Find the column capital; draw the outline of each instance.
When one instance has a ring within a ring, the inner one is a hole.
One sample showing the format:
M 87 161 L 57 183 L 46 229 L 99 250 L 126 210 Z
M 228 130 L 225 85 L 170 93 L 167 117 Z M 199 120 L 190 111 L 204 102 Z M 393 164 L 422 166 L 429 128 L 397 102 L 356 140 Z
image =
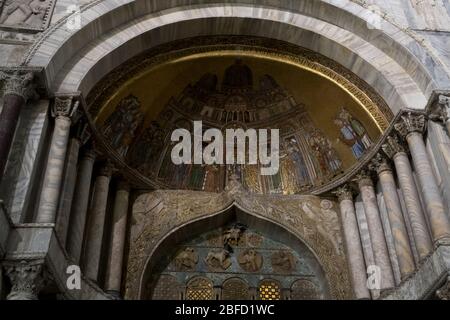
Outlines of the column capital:
M 37 300 L 39 292 L 44 286 L 45 281 L 43 260 L 38 260 L 28 261 L 23 260 L 19 261 L 6 261 L 2 263 L 7 276 L 11 279 L 12 288 L 10 293 L 7 298 L 9 300 Z
M 117 186 L 117 190 L 121 190 L 129 192 L 130 190 L 130 183 L 126 180 L 122 178 L 118 181 Z
M 110 160 L 106 161 L 104 165 L 100 168 L 99 175 L 102 176 L 111 177 L 114 171 L 116 170 L 114 165 Z
M 370 169 L 376 171 L 378 175 L 385 171 L 392 171 L 392 169 L 386 158 L 379 153 L 377 153 L 373 159 L 371 159 L 369 166 Z
M 404 138 L 411 133 L 416 132 L 423 134 L 425 130 L 426 126 L 426 122 L 425 115 L 421 114 L 413 114 L 411 111 L 406 114 L 401 116 L 399 121 L 394 125 L 395 130 Z
M 338 197 L 338 201 L 340 202 L 345 200 L 349 200 L 353 201 L 354 196 L 353 194 L 353 190 L 347 185 L 343 185 L 335 190 L 333 193 Z
M 446 122 L 450 120 L 450 97 L 442 94 L 438 97 L 437 101 L 433 104 L 433 106 L 430 111 L 429 118 L 436 121 L 441 121 L 445 124 Z
M 353 181 L 357 182 L 359 187 L 368 186 L 372 186 L 373 188 L 373 182 L 369 172 L 365 169 L 363 170 L 362 170 L 357 174 L 355 176 L 353 180 Z
M 15 95 L 23 98 L 25 102 L 31 99 L 38 100 L 39 96 L 36 91 L 35 76 L 33 72 L 26 70 L 2 70 L 0 73 L 0 78 L 3 82 L 3 95 Z
M 399 140 L 397 135 L 390 135 L 389 137 L 388 135 L 386 142 L 382 145 L 382 149 L 387 156 L 392 159 L 393 159 L 395 155 L 402 152 L 406 152 L 406 150 L 404 146 Z
M 52 107 L 51 112 L 52 116 L 56 118 L 61 117 L 66 118 L 70 118 L 74 115 L 77 110 L 79 105 L 79 101 L 74 101 L 74 97 L 73 96 L 69 96 L 67 97 L 55 97 L 53 106 Z
M 82 157 L 83 159 L 87 159 L 93 161 L 97 158 L 97 153 L 94 149 L 90 148 L 86 149 L 85 150 Z
M 441 300 L 450 300 L 450 276 L 448 276 L 446 281 L 444 285 L 439 289 L 436 292 L 436 296 Z

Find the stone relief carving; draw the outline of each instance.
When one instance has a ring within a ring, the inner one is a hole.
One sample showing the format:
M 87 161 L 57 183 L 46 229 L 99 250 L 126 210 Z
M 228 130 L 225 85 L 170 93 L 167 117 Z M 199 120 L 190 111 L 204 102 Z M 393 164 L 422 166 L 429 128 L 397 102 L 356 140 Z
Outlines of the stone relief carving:
M 7 277 L 11 278 L 12 288 L 10 293 L 7 298 L 9 300 L 37 300 L 40 290 L 44 287 L 45 281 L 45 277 L 43 269 L 43 261 L 38 260 L 36 261 L 19 261 L 3 262 Z
M 194 248 L 187 248 L 185 249 L 179 253 L 175 259 L 175 266 L 177 270 L 184 271 L 188 271 L 193 270 L 196 266 L 198 262 L 198 255 Z
M 145 271 L 146 263 L 159 242 L 171 231 L 190 222 L 218 214 L 233 205 L 254 216 L 266 219 L 280 225 L 298 237 L 314 252 L 328 279 L 331 295 L 338 299 L 351 298 L 351 292 L 348 273 L 342 270 L 348 270 L 342 244 L 342 238 L 338 217 L 339 207 L 336 203 L 313 196 L 291 195 L 287 196 L 275 195 L 257 195 L 246 192 L 240 183 L 234 179 L 230 179 L 224 192 L 220 193 L 212 193 L 183 190 L 157 190 L 140 196 L 135 202 L 133 208 L 133 224 L 131 229 L 130 250 L 127 268 L 125 297 L 132 299 L 139 299 L 140 289 L 140 280 Z
M 238 257 L 238 262 L 242 269 L 243 269 L 248 272 L 255 272 L 260 270 L 262 266 L 263 262 L 263 258 L 262 255 L 255 250 L 253 249 L 249 249 L 240 253 Z
M 224 247 L 230 251 L 232 251 L 232 246 L 238 245 L 240 240 L 241 236 L 245 229 L 245 226 L 244 226 L 240 224 L 236 224 L 236 225 L 231 228 L 230 228 L 224 232 L 223 237 L 223 243 Z
M 284 273 L 288 273 L 293 271 L 296 267 L 296 262 L 294 257 L 291 252 L 283 250 L 272 253 L 271 260 L 272 267 L 275 272 Z
M 208 266 L 211 270 L 212 271 L 223 271 L 228 269 L 231 265 L 231 259 L 230 254 L 227 250 L 223 249 L 216 249 L 210 251 L 205 259 L 205 261 Z
M 6 0 L 3 4 L 0 19 L 0 26 L 21 29 L 26 29 L 39 31 L 43 31 L 48 25 L 50 21 L 55 3 L 55 0 Z

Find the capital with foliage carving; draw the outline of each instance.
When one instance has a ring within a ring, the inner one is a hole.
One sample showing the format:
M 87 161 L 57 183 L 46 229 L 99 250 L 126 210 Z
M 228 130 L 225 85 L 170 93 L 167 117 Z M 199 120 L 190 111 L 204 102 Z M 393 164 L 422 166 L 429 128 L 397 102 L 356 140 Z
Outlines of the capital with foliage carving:
M 365 170 L 362 170 L 357 174 L 355 176 L 352 180 L 359 184 L 357 185 L 360 187 L 366 186 L 370 186 L 373 187 L 373 182 L 371 177 L 369 171 L 364 169 Z
M 391 135 L 389 136 L 388 136 L 386 141 L 387 142 L 382 145 L 382 149 L 387 156 L 392 159 L 397 154 L 403 152 L 405 152 L 405 148 L 396 135 Z
M 379 174 L 385 171 L 391 171 L 391 167 L 386 158 L 379 153 L 377 153 L 373 159 L 371 159 L 369 166 L 370 169 L 375 171 Z
M 409 112 L 405 115 L 401 116 L 399 121 L 394 126 L 395 130 L 404 138 L 408 135 L 414 132 L 417 132 L 422 134 L 425 130 L 426 126 L 426 120 L 424 114 L 414 114 Z
M 44 287 L 43 264 L 43 260 L 36 260 L 32 261 L 9 261 L 3 262 L 4 269 L 11 282 L 12 286 L 10 294 L 7 297 L 8 300 L 37 300 L 40 290 Z
M 71 118 L 74 114 L 78 108 L 79 104 L 79 102 L 78 101 L 74 101 L 74 97 L 72 96 L 68 96 L 70 97 L 55 97 L 55 100 L 52 109 L 52 116 L 56 118 L 60 117 L 67 118 Z
M 12 70 L 10 71 L 0 71 L 0 79 L 3 83 L 3 95 L 15 95 L 23 98 L 25 102 L 29 100 L 36 100 L 40 98 L 36 91 L 36 86 L 34 73 L 29 71 L 21 70 Z
M 340 203 L 341 202 L 345 200 L 349 200 L 353 201 L 353 192 L 352 188 L 347 185 L 344 185 L 338 188 L 333 192 L 337 197 Z

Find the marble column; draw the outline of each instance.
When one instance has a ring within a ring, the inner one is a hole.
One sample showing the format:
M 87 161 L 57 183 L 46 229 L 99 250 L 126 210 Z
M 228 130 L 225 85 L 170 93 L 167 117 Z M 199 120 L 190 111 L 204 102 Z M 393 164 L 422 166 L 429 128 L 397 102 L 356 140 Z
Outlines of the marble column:
M 37 260 L 33 261 L 6 261 L 2 263 L 6 274 L 10 279 L 12 286 L 11 290 L 7 297 L 7 300 L 38 300 L 38 295 L 44 284 L 43 269 L 43 260 Z
M 414 259 L 410 245 L 407 231 L 403 215 L 400 200 L 398 196 L 397 187 L 392 170 L 386 159 L 378 153 L 372 160 L 372 164 L 378 175 L 386 208 L 394 244 L 396 256 L 398 261 L 402 280 L 411 274 L 415 269 Z
M 84 121 L 79 121 L 76 128 L 74 136 L 70 140 L 67 152 L 61 195 L 58 207 L 56 223 L 56 231 L 63 247 L 66 247 L 67 234 L 68 232 L 70 215 L 76 184 L 79 153 L 80 147 L 85 144 L 90 137 L 88 126 Z
M 425 129 L 426 120 L 424 115 L 416 115 L 409 113 L 401 117 L 401 121 L 395 124 L 395 128 L 406 140 L 408 144 L 416 171 L 424 201 L 427 213 L 429 217 L 433 240 L 437 244 L 450 242 L 450 223 L 449 218 L 445 210 L 443 199 L 441 194 L 427 154 L 426 147 L 422 136 Z
M 129 200 L 129 187 L 128 183 L 124 181 L 120 181 L 118 184 L 114 203 L 112 227 L 110 244 L 110 248 L 107 268 L 105 289 L 113 295 L 120 296 L 120 292 L 122 276 L 123 260 L 123 256 L 125 243 Z
M 55 223 L 57 209 L 60 195 L 67 149 L 71 125 L 71 117 L 78 106 L 78 102 L 73 103 L 73 97 L 62 98 L 56 97 L 55 102 L 52 109 L 52 113 L 55 118 L 55 123 L 47 162 L 41 194 L 38 207 L 36 222 L 41 223 Z
M 103 236 L 108 197 L 109 185 L 112 173 L 112 168 L 110 164 L 106 164 L 100 171 L 95 181 L 93 199 L 87 226 L 84 259 L 84 274 L 90 279 L 96 282 L 98 279 Z
M 9 72 L 3 71 L 0 74 L 0 80 L 2 80 L 4 84 L 3 106 L 0 116 L 0 179 L 2 178 L 8 158 L 9 153 L 19 118 L 22 107 L 25 105 L 28 99 L 33 98 L 37 99 L 38 97 L 35 91 L 34 79 L 34 75 L 32 72 L 22 71 L 13 71 Z
M 356 180 L 358 184 L 362 199 L 370 236 L 375 263 L 376 267 L 380 268 L 381 276 L 380 290 L 392 288 L 395 286 L 394 278 L 392 269 L 385 237 L 383 229 L 373 183 L 369 175 L 364 171 L 357 175 Z
M 68 254 L 76 263 L 80 263 L 82 248 L 83 237 L 85 228 L 88 206 L 90 197 L 92 173 L 96 155 L 93 149 L 87 149 L 82 155 L 79 166 L 77 176 L 77 180 L 75 186 L 74 197 L 71 210 L 69 222 L 69 227 L 66 245 Z
M 362 247 L 359 231 L 353 199 L 353 195 L 351 189 L 347 186 L 343 186 L 334 193 L 338 196 L 340 206 L 341 220 L 342 221 L 344 237 L 347 251 L 347 258 L 349 265 L 353 288 L 356 299 L 370 299 L 370 293 L 367 286 L 367 276 Z
M 394 161 L 396 172 L 400 187 L 401 188 L 407 213 L 410 221 L 412 233 L 419 257 L 420 262 L 431 253 L 433 249 L 432 241 L 431 240 L 419 196 L 413 176 L 412 168 L 411 167 L 408 156 L 405 151 L 405 149 L 401 144 L 396 136 L 389 136 L 382 148 L 386 155 Z

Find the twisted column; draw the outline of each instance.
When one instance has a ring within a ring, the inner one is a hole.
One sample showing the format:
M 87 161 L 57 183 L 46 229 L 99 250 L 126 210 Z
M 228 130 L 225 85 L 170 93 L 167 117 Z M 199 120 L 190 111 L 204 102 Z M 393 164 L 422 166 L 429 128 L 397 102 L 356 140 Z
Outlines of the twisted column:
M 395 129 L 405 138 L 408 144 L 416 171 L 426 208 L 427 213 L 429 217 L 433 240 L 436 245 L 440 243 L 448 243 L 450 240 L 450 222 L 447 214 L 445 211 L 444 203 L 434 174 L 428 157 L 424 141 L 422 136 L 425 129 L 425 115 L 414 115 L 410 113 L 401 117 L 401 121 L 395 125 Z
M 429 255 L 433 248 L 431 240 L 419 196 L 413 176 L 413 172 L 407 155 L 403 146 L 401 145 L 396 136 L 389 136 L 382 148 L 386 155 L 392 159 L 394 163 L 400 187 L 405 201 L 405 205 L 409 219 L 411 224 L 411 228 L 414 240 L 420 260 L 422 260 Z
M 37 99 L 39 95 L 35 92 L 34 75 L 32 72 L 24 71 L 14 71 L 8 72 L 2 71 L 0 74 L 0 78 L 4 83 L 3 107 L 0 116 L 0 180 L 3 176 L 3 175 L 17 125 L 22 107 L 26 104 L 27 100 L 32 98 Z
M 380 268 L 381 274 L 381 280 L 380 289 L 386 289 L 394 287 L 395 283 L 387 246 L 380 215 L 373 183 L 369 175 L 364 171 L 357 175 L 355 180 L 357 181 L 363 202 L 364 209 L 367 221 L 372 247 L 376 266 Z
M 353 288 L 353 290 L 357 299 L 370 299 L 370 293 L 367 286 L 367 276 L 362 247 L 353 199 L 353 195 L 351 190 L 348 186 L 344 186 L 336 190 L 335 193 L 338 197 L 345 241 L 347 252 L 347 258 L 349 265 Z
M 80 262 L 83 238 L 85 227 L 88 207 L 90 195 L 92 174 L 96 156 L 95 152 L 91 149 L 86 149 L 81 158 L 78 170 L 74 193 L 74 199 L 72 205 L 69 223 L 69 227 L 66 246 L 68 253 L 76 263 Z
M 67 148 L 71 124 L 71 117 L 78 106 L 78 102 L 73 103 L 73 97 L 60 98 L 56 97 L 52 110 L 52 114 L 55 118 L 55 125 L 52 137 L 46 170 L 45 169 L 44 180 L 38 207 L 38 212 L 36 222 L 41 223 L 54 223 L 55 221 L 59 198 L 60 194 Z
M 84 258 L 84 271 L 86 276 L 93 281 L 97 281 L 99 269 L 101 253 L 102 243 L 107 205 L 109 186 L 113 168 L 110 164 L 106 164 L 100 171 L 100 172 L 96 179 L 94 189 L 93 201 L 87 228 L 85 253 Z
M 120 290 L 122 277 L 123 257 L 126 233 L 127 219 L 129 200 L 129 187 L 128 183 L 124 181 L 119 181 L 117 188 L 116 195 L 114 204 L 112 228 L 110 244 L 110 249 L 107 268 L 105 289 L 109 292 L 117 296 L 120 296 Z
M 407 231 L 402 212 L 400 200 L 398 196 L 397 189 L 392 170 L 386 159 L 379 154 L 372 160 L 372 165 L 375 169 L 378 175 L 387 211 L 394 242 L 395 251 L 398 259 L 401 276 L 403 279 L 412 273 L 415 269 L 414 259 L 410 245 Z

